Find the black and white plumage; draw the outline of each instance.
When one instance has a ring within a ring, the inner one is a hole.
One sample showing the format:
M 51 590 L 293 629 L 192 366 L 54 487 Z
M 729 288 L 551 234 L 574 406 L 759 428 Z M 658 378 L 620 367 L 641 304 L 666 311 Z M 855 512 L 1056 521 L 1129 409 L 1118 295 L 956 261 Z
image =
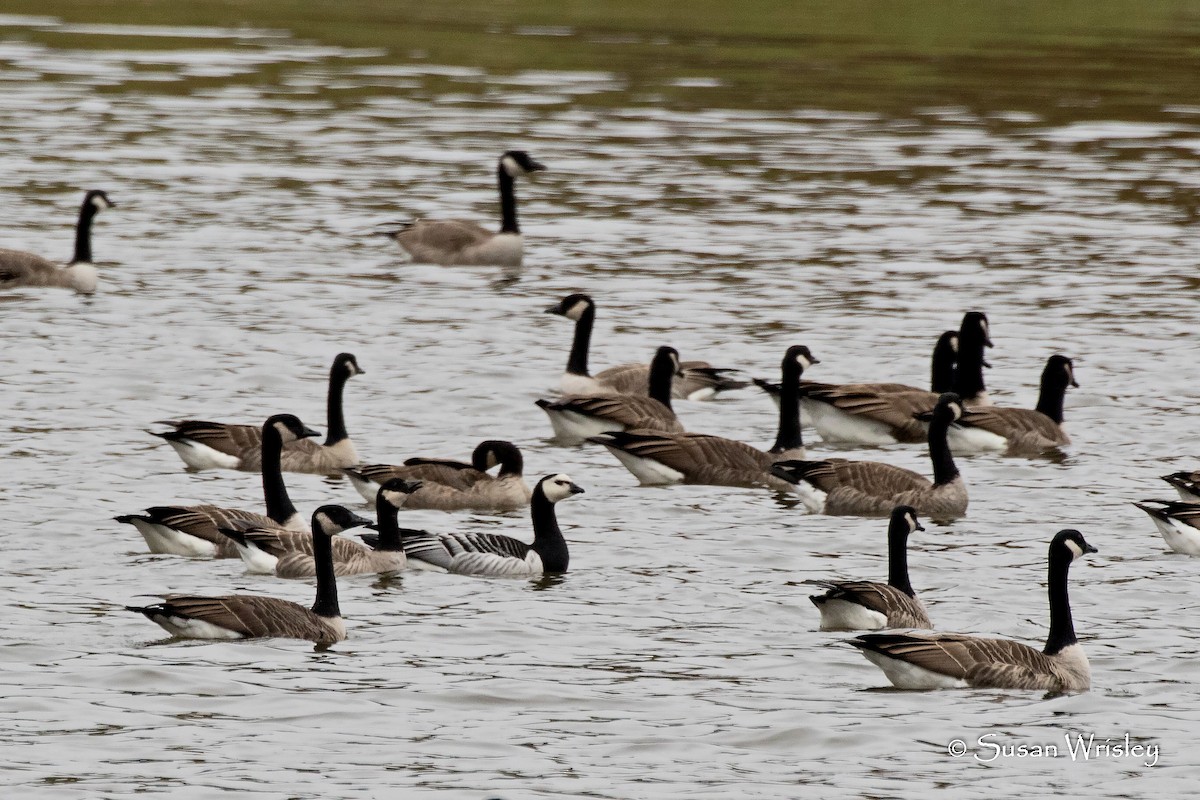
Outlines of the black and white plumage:
M 1156 527 L 1171 550 L 1183 554 L 1200 557 L 1200 503 L 1184 501 L 1147 500 L 1133 504 L 1150 516 Z
M 1090 665 L 1076 638 L 1068 596 L 1067 580 L 1070 563 L 1085 554 L 1098 552 L 1077 530 L 1066 529 L 1056 534 L 1049 547 L 1049 582 L 1050 631 L 1044 648 L 1040 651 L 1014 640 L 987 638 L 947 633 L 888 633 L 863 635 L 848 642 L 861 650 L 867 659 L 881 668 L 892 684 L 903 689 L 985 688 L 1038 690 L 1054 693 L 1082 692 L 1090 689 Z
M 739 441 L 711 435 L 631 430 L 603 433 L 588 439 L 605 446 L 644 485 L 676 483 L 747 487 L 763 487 L 782 492 L 792 492 L 792 484 L 772 474 L 771 467 L 777 460 L 803 459 L 805 453 L 801 433 L 799 411 L 799 383 L 804 369 L 819 362 L 804 345 L 796 345 L 788 349 L 781 363 L 782 391 L 776 440 L 770 450 L 764 451 Z
M 252 472 L 261 470 L 261 431 L 257 426 L 196 420 L 162 420 L 158 424 L 170 426 L 172 430 L 165 432 L 150 432 L 169 443 L 188 467 L 193 470 L 225 468 Z M 285 446 L 281 461 L 282 471 L 326 475 L 336 474 L 340 469 L 358 463 L 359 457 L 345 426 L 343 399 L 345 384 L 351 378 L 364 373 L 353 354 L 342 353 L 335 357 L 329 373 L 327 404 L 328 432 L 323 445 L 308 439 L 291 441 Z
M 561 380 L 561 390 L 567 395 L 590 395 L 616 393 L 640 394 L 645 391 L 649 376 L 649 364 L 625 364 L 606 369 L 594 375 L 590 374 L 588 364 L 591 337 L 595 321 L 596 305 L 592 297 L 586 294 L 577 293 L 566 296 L 558 303 L 546 309 L 546 313 L 562 316 L 575 322 L 574 335 L 566 369 Z M 685 361 L 680 364 L 680 374 L 672 385 L 672 398 L 701 400 L 712 398 L 721 392 L 743 388 L 749 384 L 731 376 L 733 369 L 714 367 L 706 361 Z
M 530 506 L 534 535 L 531 545 L 503 535 L 466 532 L 437 534 L 424 531 L 401 529 L 401 539 L 412 568 L 490 577 L 522 577 L 567 571 L 569 560 L 568 548 L 558 524 L 555 507 L 558 502 L 585 491 L 563 473 L 543 477 L 534 488 Z M 371 542 L 370 537 L 364 536 L 364 541 Z
M 1070 444 L 1070 438 L 1062 427 L 1065 395 L 1068 387 L 1078 388 L 1071 359 L 1062 355 L 1054 355 L 1049 358 L 1041 376 L 1039 398 L 1035 409 L 1011 408 L 996 406 L 968 407 L 963 417 L 950 429 L 949 442 L 952 450 L 957 453 L 1000 451 L 1010 455 L 1038 455 Z
M 839 515 L 888 516 L 896 505 L 910 505 L 922 515 L 937 520 L 951 520 L 965 515 L 968 503 L 967 489 L 947 443 L 948 427 L 963 415 L 963 405 L 955 393 L 944 393 L 931 413 L 927 442 L 934 475 L 933 482 L 916 472 L 880 462 L 831 459 L 820 461 L 780 461 L 772 467 L 773 474 L 796 485 L 796 490 L 805 506 L 810 512 Z
M 253 595 L 234 595 L 215 597 L 180 594 L 165 595 L 162 602 L 143 607 L 127 606 L 127 610 L 142 614 L 175 637 L 201 639 L 234 639 L 275 637 L 308 640 L 321 644 L 331 644 L 344 640 L 346 633 L 338 602 L 331 537 L 338 527 L 334 519 L 340 513 L 337 506 L 322 506 L 312 516 L 312 534 L 317 583 L 315 602 L 311 609 L 283 599 Z
M 223 558 L 236 558 L 240 555 L 233 542 L 219 531 L 219 527 L 234 527 L 241 523 L 301 531 L 306 530 L 307 522 L 297 511 L 289 496 L 280 468 L 281 450 L 287 442 L 320 435 L 292 414 L 273 415 L 264 422 L 260 435 L 261 440 L 262 484 L 267 515 L 210 505 L 150 507 L 140 514 L 122 515 L 115 518 L 119 522 L 131 524 L 141 533 L 152 553 Z
M 461 510 L 501 512 L 523 508 L 530 503 L 531 490 L 523 476 L 523 457 L 519 448 L 511 442 L 487 439 L 475 448 L 470 463 L 446 459 L 420 457 L 407 459 L 403 465 L 357 465 L 343 470 L 356 490 L 372 504 L 379 484 L 390 478 L 401 478 L 422 482 L 422 487 L 410 496 L 405 507 L 412 509 Z M 501 467 L 495 477 L 487 471 L 497 466 Z
M 92 294 L 97 287 L 97 272 L 92 260 L 91 231 L 95 216 L 101 211 L 116 206 L 102 190 L 91 190 L 86 193 L 81 206 L 76 227 L 74 251 L 72 259 L 65 267 L 31 252 L 0 248 L 0 289 L 27 287 L 55 287 L 72 289 L 81 294 Z
M 933 627 L 925 609 L 912 587 L 907 567 L 907 547 L 910 534 L 925 529 L 919 524 L 916 511 L 910 506 L 897 506 L 891 513 L 888 530 L 889 571 L 887 584 L 865 581 L 805 581 L 827 589 L 824 594 L 809 597 L 821 615 L 820 630 L 871 630 L 887 628 L 927 629 Z
M 671 432 L 683 432 L 683 427 L 676 417 L 672 405 L 672 383 L 679 370 L 679 356 L 674 348 L 664 346 L 658 349 L 652 361 L 648 379 L 648 395 L 615 394 L 588 396 L 570 395 L 555 401 L 540 399 L 535 403 L 546 412 L 557 440 L 564 444 L 578 444 L 593 436 L 606 432 L 638 429 Z
M 925 428 L 913 415 L 933 407 L 941 394 L 902 386 L 879 390 L 868 384 L 831 384 L 804 382 L 801 386 L 802 409 L 812 421 L 813 426 L 823 441 L 878 446 L 899 443 L 916 443 L 926 441 Z M 983 350 L 991 345 L 987 317 L 981 312 L 968 312 L 964 317 L 957 335 L 956 365 L 953 371 L 953 391 L 970 407 L 990 405 L 983 378 L 983 370 L 987 365 Z M 944 348 L 952 341 L 944 333 L 938 344 Z M 934 370 L 941 381 L 946 377 L 943 370 Z
M 473 222 L 464 220 L 419 220 L 387 233 L 416 262 L 444 265 L 521 266 L 523 258 L 523 239 L 518 223 L 514 185 L 515 179 L 547 168 L 523 151 L 513 150 L 501 155 L 497 170 L 497 179 L 501 202 L 501 227 L 499 232 L 490 231 Z
M 1160 477 L 1175 489 L 1182 501 L 1200 503 L 1200 470 L 1195 471 L 1181 471 Z

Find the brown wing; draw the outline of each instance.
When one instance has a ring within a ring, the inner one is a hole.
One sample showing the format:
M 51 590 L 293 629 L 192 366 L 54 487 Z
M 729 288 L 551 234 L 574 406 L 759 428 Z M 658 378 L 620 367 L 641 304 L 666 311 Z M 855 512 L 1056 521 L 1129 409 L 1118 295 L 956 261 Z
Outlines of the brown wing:
M 915 472 L 881 462 L 828 459 L 807 473 L 805 477 L 818 488 L 828 493 L 841 489 L 855 489 L 871 496 L 890 497 L 904 492 L 924 490 L 931 487 L 931 481 Z
M 893 658 L 906 661 L 936 673 L 959 679 L 974 687 L 1054 690 L 1063 689 L 1063 680 L 1059 673 L 1059 665 L 1046 655 L 1026 645 L 1011 640 L 980 638 L 954 634 L 874 634 L 859 637 L 855 644 Z
M 383 483 L 392 478 L 423 481 L 459 490 L 465 490 L 480 482 L 495 479 L 491 475 L 468 466 L 464 468 L 451 464 L 431 461 L 401 466 L 391 465 L 361 465 L 353 469 L 375 483 Z M 406 502 L 406 507 L 411 507 L 411 502 Z
M 768 454 L 742 442 L 704 434 L 669 434 L 652 431 L 637 430 L 603 435 L 595 440 L 641 458 L 652 459 L 684 475 L 688 482 L 707 485 L 758 486 L 783 482 L 768 474 L 772 459 Z
M 61 267 L 46 259 L 29 252 L 7 249 L 0 249 L 0 287 L 11 288 L 26 286 L 32 287 L 65 285 L 66 281 Z
M 418 262 L 438 263 L 449 254 L 453 254 L 482 243 L 493 237 L 496 234 L 473 222 L 462 220 L 419 220 L 393 235 L 393 238 Z
M 247 595 L 235 595 L 220 597 L 208 597 L 189 595 L 167 595 L 162 605 L 168 613 L 203 621 L 241 634 L 247 637 L 283 637 L 324 641 L 336 641 L 328 625 L 309 609 L 292 602 L 276 598 Z
M 713 367 L 706 361 L 685 361 L 680 364 L 682 374 L 672 382 L 672 397 L 681 399 L 686 398 L 698 391 L 709 389 L 716 391 L 742 388 L 748 384 L 723 375 L 731 370 Z M 646 395 L 648 391 L 649 373 L 649 364 L 625 364 L 606 369 L 593 376 L 596 381 L 608 390 L 624 394 Z
M 218 527 L 235 527 L 237 522 L 244 522 L 265 528 L 282 528 L 276 522 L 263 515 L 238 509 L 223 508 L 211 505 L 199 505 L 182 507 L 163 506 L 150 508 L 145 511 L 154 521 L 165 526 L 212 543 L 220 548 L 233 548 L 229 539 L 218 531 Z M 235 548 L 230 555 L 236 555 Z
M 652 398 L 632 395 L 603 395 L 586 397 L 566 397 L 559 401 L 547 404 L 549 409 L 566 410 L 611 421 L 621 425 L 626 429 L 642 429 L 671 432 L 683 432 L 683 428 L 672 410 Z
M 899 441 L 916 443 L 927 441 L 926 429 L 915 417 L 916 413 L 930 410 L 936 406 L 939 396 L 931 392 L 909 388 L 903 391 L 889 392 L 855 388 L 854 384 L 838 385 L 801 381 L 801 396 L 811 401 L 826 403 L 837 408 L 845 413 L 870 419 L 889 426 Z
M 175 435 L 192 440 L 218 451 L 242 459 L 257 459 L 256 463 L 261 466 L 261 429 L 255 426 L 230 424 L 201 420 L 162 420 L 161 424 L 169 425 L 175 428 Z
M 887 584 L 863 581 L 828 582 L 814 581 L 812 583 L 829 588 L 825 596 L 829 599 L 840 599 L 857 604 L 886 616 L 888 627 L 901 628 L 933 628 L 922 604 L 918 600 Z
M 1059 425 L 1047 416 L 1036 410 L 988 406 L 980 407 L 970 407 L 957 423 L 964 427 L 976 427 L 1006 438 L 1009 451 L 1039 451 L 1070 444 L 1069 438 Z

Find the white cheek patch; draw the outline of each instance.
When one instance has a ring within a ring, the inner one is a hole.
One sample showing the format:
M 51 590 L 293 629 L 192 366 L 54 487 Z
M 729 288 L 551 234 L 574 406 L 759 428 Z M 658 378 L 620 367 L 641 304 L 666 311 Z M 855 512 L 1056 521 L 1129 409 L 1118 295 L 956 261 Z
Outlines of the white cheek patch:
M 383 493 L 385 500 L 394 507 L 399 508 L 405 504 L 408 498 L 408 495 L 402 492 L 390 490 L 385 490 Z
M 296 438 L 290 429 L 282 422 L 276 422 L 274 425 L 275 430 L 277 431 L 281 438 L 285 442 L 294 440 Z
M 520 166 L 512 157 L 506 155 L 501 160 L 501 164 L 506 173 L 511 177 L 517 177 L 524 174 L 524 171 Z
M 579 321 L 587 307 L 587 303 L 581 300 L 572 305 L 566 312 L 564 316 L 573 321 Z
M 317 515 L 316 520 L 318 526 L 323 530 L 327 532 L 338 530 L 340 526 L 335 525 L 327 514 L 322 513 Z
M 954 353 L 959 353 L 959 341 L 957 336 L 955 336 L 950 338 L 949 343 L 951 348 Z
M 1072 553 L 1073 558 L 1077 558 L 1083 555 L 1083 550 L 1075 541 L 1068 539 L 1064 541 L 1068 548 Z
M 97 195 L 92 197 L 91 202 L 94 207 L 98 210 L 104 210 L 111 207 L 111 204 L 105 200 L 102 196 Z
M 915 518 L 912 514 L 906 514 L 906 519 L 910 528 L 910 532 L 917 530 L 917 522 Z
M 796 355 L 796 362 L 801 366 L 803 370 L 807 370 L 812 366 L 812 362 L 808 358 L 802 354 Z

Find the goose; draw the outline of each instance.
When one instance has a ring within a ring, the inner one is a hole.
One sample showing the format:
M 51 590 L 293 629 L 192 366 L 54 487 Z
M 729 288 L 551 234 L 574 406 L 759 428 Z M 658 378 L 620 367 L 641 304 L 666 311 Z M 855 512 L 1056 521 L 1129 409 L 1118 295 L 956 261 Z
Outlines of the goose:
M 256 426 L 195 420 L 163 420 L 156 423 L 171 426 L 171 431 L 150 433 L 167 441 L 191 470 L 200 470 L 222 468 L 254 472 L 261 469 L 261 431 Z M 350 378 L 364 373 L 353 354 L 341 353 L 335 358 L 330 370 L 327 404 L 328 431 L 324 445 L 307 439 L 290 442 L 285 448 L 281 462 L 283 471 L 327 475 L 338 473 L 339 469 L 358 463 L 359 457 L 346 429 L 343 408 L 344 385 Z
M 1030 454 L 1035 455 L 1070 444 L 1070 439 L 1062 428 L 1064 399 L 1068 387 L 1078 388 L 1071 359 L 1061 355 L 1053 355 L 1048 360 L 1041 376 L 1039 397 L 1036 409 L 1007 408 L 995 406 L 968 408 L 963 416 L 949 432 L 950 448 L 957 453 L 971 453 L 991 451 L 1003 451 L 1010 455 Z
M 643 485 L 685 482 L 693 484 L 747 487 L 765 487 L 781 492 L 793 492 L 792 484 L 770 473 L 771 465 L 778 460 L 800 459 L 805 457 L 799 418 L 799 382 L 804 369 L 819 362 L 805 345 L 788 347 L 781 366 L 783 392 L 779 410 L 779 427 L 774 445 L 766 452 L 739 441 L 704 434 L 666 433 L 651 431 L 613 431 L 590 437 L 589 441 L 604 445 Z
M 511 150 L 501 155 L 497 171 L 502 217 L 501 229 L 498 233 L 492 232 L 473 222 L 462 220 L 419 220 L 387 233 L 415 262 L 438 264 L 444 266 L 462 265 L 518 267 L 523 263 L 523 238 L 518 225 L 514 183 L 516 178 L 547 168 L 523 151 Z
M 880 462 L 833 459 L 818 461 L 779 461 L 772 468 L 773 474 L 796 485 L 802 501 L 811 512 L 838 515 L 887 516 L 896 505 L 910 505 L 922 515 L 937 520 L 951 520 L 965 515 L 968 503 L 966 486 L 956 466 L 947 441 L 947 432 L 950 425 L 963 415 L 963 406 L 957 394 L 944 392 L 933 411 L 928 433 L 928 448 L 934 474 L 933 482 L 915 472 Z
M 1200 555 L 1200 502 L 1148 500 L 1133 504 L 1148 514 L 1170 548 L 1176 552 L 1192 556 Z
M 339 576 L 396 572 L 404 568 L 407 560 L 401 543 L 396 521 L 396 512 L 419 486 L 419 482 L 392 479 L 379 486 L 376 504 L 380 542 L 374 549 L 355 541 L 338 536 L 333 539 L 332 546 L 335 574 Z M 222 533 L 234 541 L 249 573 L 272 574 L 282 578 L 307 578 L 316 575 L 316 565 L 312 548 L 312 537 L 304 533 L 243 525 L 220 528 Z M 338 520 L 342 530 L 370 524 L 368 520 L 344 509 L 344 516 Z
M 1068 596 L 1067 579 L 1071 562 L 1087 553 L 1097 552 L 1077 530 L 1065 529 L 1056 534 L 1049 547 L 1049 585 L 1050 629 L 1044 649 L 1040 651 L 1014 640 L 987 638 L 948 633 L 887 633 L 862 635 L 848 642 L 861 650 L 866 658 L 881 669 L 894 686 L 905 689 L 975 688 L 1022 689 L 1062 693 L 1087 691 L 1090 687 L 1090 666 L 1075 634 Z
M 91 242 L 91 229 L 95 216 L 101 211 L 115 206 L 103 190 L 91 190 L 86 193 L 82 203 L 76 228 L 74 254 L 70 263 L 64 267 L 33 253 L 8 249 L 0 249 L 0 289 L 27 287 L 52 287 L 69 288 L 81 294 L 93 294 L 97 286 L 97 271 L 92 261 Z
M 608 368 L 592 376 L 588 368 L 590 341 L 595 319 L 596 306 L 592 296 L 576 293 L 565 297 L 558 303 L 546 309 L 544 312 L 564 317 L 575 322 L 574 336 L 566 370 L 561 379 L 561 389 L 565 394 L 584 395 L 614 393 L 641 394 L 648 379 L 649 366 L 645 364 L 627 364 Z M 749 384 L 727 376 L 733 370 L 715 367 L 704 361 L 687 361 L 680 364 L 680 377 L 672 385 L 672 397 L 679 399 L 701 400 L 710 399 L 721 392 L 743 388 Z
M 215 597 L 180 594 L 164 595 L 162 602 L 143 607 L 127 606 L 127 610 L 142 614 L 175 637 L 199 639 L 236 639 L 273 637 L 309 640 L 321 644 L 332 644 L 344 640 L 346 633 L 338 602 L 331 537 L 342 530 L 339 521 L 346 510 L 338 506 L 322 506 L 313 513 L 311 535 L 317 577 L 316 599 L 311 609 L 290 601 L 270 597 L 251 595 L 234 595 Z
M 540 399 L 535 402 L 548 416 L 556 438 L 563 444 L 579 444 L 592 436 L 611 431 L 643 429 L 676 433 L 684 431 L 671 406 L 671 386 L 680 364 L 678 353 L 674 348 L 664 346 L 659 348 L 651 363 L 648 381 L 648 396 L 617 394 L 590 396 L 569 395 L 555 401 Z
M 470 575 L 498 577 L 522 577 L 567 572 L 569 558 L 568 548 L 558 524 L 555 509 L 555 503 L 585 491 L 564 474 L 552 474 L 541 479 L 534 488 L 531 500 L 531 510 L 534 535 L 532 545 L 504 535 L 467 532 L 434 534 L 426 531 L 401 530 L 401 539 L 411 567 L 425 570 Z M 370 545 L 377 539 L 365 534 L 362 539 Z
M 152 553 L 223 558 L 237 558 L 239 554 L 233 542 L 218 531 L 219 526 L 230 527 L 241 521 L 261 526 L 275 526 L 289 530 L 305 531 L 307 521 L 298 513 L 289 496 L 280 469 L 280 455 L 285 443 L 299 439 L 318 436 L 317 432 L 308 428 L 294 415 L 280 414 L 267 418 L 262 429 L 262 483 L 267 515 L 210 505 L 184 506 L 157 506 L 146 509 L 144 513 L 116 516 L 116 521 L 133 525 L 142 535 Z
M 1179 471 L 1160 478 L 1170 484 L 1177 492 L 1182 501 L 1200 503 L 1200 471 Z
M 865 581 L 830 581 L 810 580 L 805 583 L 826 588 L 826 593 L 809 597 L 820 613 L 820 629 L 824 631 L 839 630 L 871 630 L 887 628 L 906 628 L 927 629 L 933 627 L 923 605 L 917 597 L 910 583 L 907 562 L 907 543 L 911 533 L 924 530 L 917 518 L 916 510 L 910 506 L 900 505 L 892 509 L 888 530 L 889 575 L 887 584 Z
M 936 342 L 931 361 L 931 392 L 939 395 L 948 391 L 953 391 L 954 374 L 958 347 L 958 330 L 950 330 L 944 332 Z M 854 386 L 857 391 L 886 393 L 909 392 L 922 392 L 921 388 L 899 383 L 862 383 L 858 384 L 843 384 L 842 387 Z M 779 403 L 780 384 L 755 377 L 752 382 L 770 396 L 775 403 Z M 802 404 L 801 410 L 802 422 L 807 422 L 807 414 Z M 812 382 L 807 385 L 813 387 L 827 384 Z
M 815 429 L 823 441 L 860 444 L 874 446 L 925 441 L 925 427 L 913 416 L 918 412 L 931 409 L 940 395 L 911 388 L 903 391 L 878 391 L 852 384 L 841 385 L 806 382 L 801 385 L 802 408 L 812 420 Z M 973 407 L 990 405 L 983 379 L 983 369 L 988 365 L 984 357 L 984 347 L 991 347 L 986 314 L 969 311 L 964 317 L 958 333 L 957 365 L 953 373 L 953 391 L 963 399 L 964 405 Z
M 523 476 L 523 457 L 517 446 L 507 441 L 485 440 L 476 447 L 469 464 L 447 459 L 423 458 L 408 458 L 402 466 L 384 465 L 359 465 L 341 470 L 367 502 L 373 503 L 378 485 L 390 478 L 404 478 L 421 482 L 423 486 L 408 498 L 406 509 L 465 510 L 503 512 L 523 508 L 530 503 L 531 490 Z M 499 475 L 493 476 L 486 471 L 500 465 Z

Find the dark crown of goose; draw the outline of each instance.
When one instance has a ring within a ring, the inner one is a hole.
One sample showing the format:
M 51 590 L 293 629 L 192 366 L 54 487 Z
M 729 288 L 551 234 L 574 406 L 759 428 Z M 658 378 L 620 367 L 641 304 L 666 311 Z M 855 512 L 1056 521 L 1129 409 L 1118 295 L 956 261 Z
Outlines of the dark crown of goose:
M 300 439 L 320 436 L 318 432 L 306 426 L 299 418 L 292 414 L 276 414 L 267 419 L 263 426 L 272 428 L 281 435 L 284 440 Z
M 566 316 L 581 303 L 587 306 L 594 306 L 594 301 L 590 295 L 583 293 L 572 293 L 563 298 L 560 302 L 553 305 L 545 309 L 545 313 L 556 314 L 562 316 Z
M 895 524 L 902 522 L 909 533 L 916 531 L 923 531 L 926 529 L 920 524 L 915 507 L 905 505 L 901 505 L 895 507 L 892 511 L 890 517 L 892 523 Z
M 793 345 L 786 351 L 783 363 L 785 368 L 791 364 L 799 364 L 802 368 L 806 369 L 811 366 L 821 363 L 811 352 L 807 346 L 801 345 Z
M 546 167 L 529 156 L 527 152 L 522 150 L 509 150 L 500 157 L 502 165 L 506 159 L 511 159 L 522 171 L 526 173 L 538 171 L 544 171 Z
M 652 363 L 660 362 L 661 360 L 668 359 L 678 368 L 680 360 L 678 352 L 675 348 L 668 346 L 660 346 L 657 350 Z
M 423 485 L 423 481 L 393 477 L 382 483 L 377 491 L 377 502 L 381 499 L 398 508 L 402 507 L 408 496 L 419 490 Z
M 960 338 L 969 334 L 977 334 L 982 337 L 983 343 L 986 347 L 992 347 L 993 344 L 990 338 L 988 316 L 983 312 L 975 311 L 965 312 L 960 329 Z
M 329 535 L 334 535 L 351 528 L 370 524 L 370 521 L 356 514 L 343 506 L 337 505 L 324 505 L 315 511 L 313 517 L 313 530 Z

